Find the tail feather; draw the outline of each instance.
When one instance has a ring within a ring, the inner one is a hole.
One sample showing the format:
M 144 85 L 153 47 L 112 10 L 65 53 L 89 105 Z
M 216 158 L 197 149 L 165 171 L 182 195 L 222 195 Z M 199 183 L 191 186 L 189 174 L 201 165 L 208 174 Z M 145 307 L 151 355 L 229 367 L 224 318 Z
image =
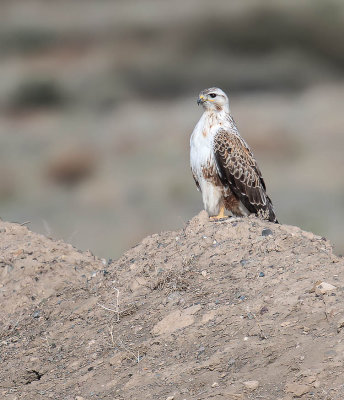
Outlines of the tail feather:
M 269 217 L 269 221 L 272 222 L 279 224 L 279 223 L 276 217 L 271 200 L 268 196 L 267 198 L 268 202 Z

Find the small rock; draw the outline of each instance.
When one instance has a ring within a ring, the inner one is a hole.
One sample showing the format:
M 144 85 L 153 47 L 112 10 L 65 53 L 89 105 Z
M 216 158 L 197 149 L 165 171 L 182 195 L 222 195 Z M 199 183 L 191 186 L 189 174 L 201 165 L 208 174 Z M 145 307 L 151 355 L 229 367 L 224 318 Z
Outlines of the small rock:
M 250 320 L 255 318 L 254 314 L 253 314 L 250 312 L 247 313 L 247 318 Z
M 194 323 L 195 319 L 193 315 L 199 311 L 202 307 L 198 304 L 187 308 L 183 310 L 177 310 L 171 313 L 166 316 L 153 327 L 152 332 L 154 335 L 169 334 L 179 329 L 182 329 Z
M 179 292 L 172 292 L 167 298 L 168 301 L 171 302 L 177 302 L 181 296 Z
M 174 396 L 170 396 L 165 399 L 167 400 L 174 400 Z
M 233 366 L 235 364 L 235 360 L 236 359 L 232 358 L 230 359 L 229 359 L 228 363 L 227 363 L 229 368 Z
M 310 386 L 304 384 L 290 383 L 286 385 L 285 390 L 288 393 L 292 393 L 294 396 L 299 397 L 300 397 L 310 391 Z
M 337 355 L 337 352 L 334 350 L 329 350 L 324 353 L 327 357 L 331 359 Z
M 204 269 L 201 273 L 203 277 L 206 277 L 207 275 L 207 271 L 205 270 Z
M 80 396 L 76 396 L 75 399 L 76 400 L 84 400 L 84 397 Z
M 210 386 L 213 388 L 217 387 L 220 385 L 216 382 L 215 382 Z
M 36 319 L 40 317 L 40 312 L 41 311 L 37 310 L 33 313 L 32 317 L 33 315 L 33 318 L 37 318 Z
M 307 384 L 311 384 L 315 382 L 316 380 L 316 376 L 308 376 L 305 380 L 305 381 Z
M 215 318 L 217 313 L 216 310 L 212 310 L 208 312 L 202 316 L 202 323 L 206 323 Z
M 343 327 L 344 329 L 344 319 L 343 319 L 341 320 L 340 320 L 337 326 L 337 330 L 338 334 L 340 332 Z
M 250 390 L 256 390 L 259 386 L 259 382 L 254 380 L 250 381 L 247 381 L 243 383 L 246 388 Z
M 336 286 L 330 284 L 326 282 L 322 282 L 315 286 L 315 292 L 317 295 L 330 293 L 337 289 Z
M 264 277 L 265 275 L 265 273 L 263 272 L 259 272 L 259 277 Z
M 243 258 L 240 262 L 241 265 L 244 266 L 249 263 L 248 262 L 248 261 L 244 259 Z
M 273 233 L 271 229 L 266 228 L 262 230 L 262 236 L 266 236 L 273 235 Z
M 265 306 L 264 306 L 260 309 L 259 313 L 262 315 L 267 312 L 268 312 L 268 308 Z
M 312 232 L 302 231 L 302 236 L 303 236 L 311 240 L 315 238 L 315 236 Z

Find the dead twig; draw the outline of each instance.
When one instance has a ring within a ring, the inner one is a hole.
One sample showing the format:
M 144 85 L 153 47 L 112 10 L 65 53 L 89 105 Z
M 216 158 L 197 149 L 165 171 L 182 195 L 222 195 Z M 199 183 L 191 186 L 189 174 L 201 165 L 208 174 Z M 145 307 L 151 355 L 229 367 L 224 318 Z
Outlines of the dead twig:
M 326 303 L 323 296 L 322 295 L 322 300 L 324 304 L 324 309 L 325 307 L 324 311 L 325 317 L 327 322 L 329 323 L 329 317 L 328 315 Z
M 20 226 L 23 226 L 31 223 L 31 221 L 26 221 L 22 223 L 20 223 Z
M 121 315 L 119 308 L 119 296 L 120 294 L 119 289 L 116 288 L 116 287 L 112 288 L 116 291 L 116 300 L 115 309 L 110 308 L 103 305 L 99 303 L 97 303 L 99 306 L 108 311 L 110 311 L 116 313 L 117 318 L 117 322 L 119 322 L 120 318 L 120 313 Z

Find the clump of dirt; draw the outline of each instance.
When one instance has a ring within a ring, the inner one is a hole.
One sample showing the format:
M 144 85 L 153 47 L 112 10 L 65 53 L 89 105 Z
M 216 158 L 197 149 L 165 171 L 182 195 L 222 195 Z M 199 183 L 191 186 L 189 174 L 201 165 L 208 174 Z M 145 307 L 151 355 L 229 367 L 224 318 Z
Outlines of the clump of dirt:
M 0 221 L 1 313 L 1 344 L 0 399 L 85 399 L 172 399 L 176 400 L 217 399 L 344 399 L 343 373 L 344 335 L 344 264 L 342 259 L 335 256 L 328 241 L 296 227 L 272 224 L 255 218 L 231 219 L 218 223 L 210 222 L 205 212 L 201 212 L 180 231 L 156 234 L 146 238 L 115 262 L 97 259 L 90 252 L 82 253 L 67 244 L 31 232 L 23 226 Z

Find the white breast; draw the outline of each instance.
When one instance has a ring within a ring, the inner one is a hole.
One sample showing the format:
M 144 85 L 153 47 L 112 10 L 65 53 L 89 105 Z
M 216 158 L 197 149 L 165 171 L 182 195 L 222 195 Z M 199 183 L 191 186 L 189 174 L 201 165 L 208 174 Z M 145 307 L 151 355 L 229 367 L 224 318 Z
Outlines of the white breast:
M 195 127 L 190 139 L 190 160 L 191 168 L 196 177 L 198 178 L 201 176 L 202 168 L 209 162 L 213 155 L 212 148 L 212 139 L 210 134 L 209 129 L 206 125 L 206 114 L 204 113 L 199 121 Z
M 217 215 L 220 207 L 223 196 L 223 190 L 221 187 L 217 186 L 210 180 L 204 179 L 203 170 L 215 164 L 213 149 L 213 139 L 216 132 L 219 127 L 212 124 L 206 112 L 205 112 L 197 124 L 190 138 L 190 162 L 192 171 L 199 184 L 202 195 L 204 207 L 210 216 Z

